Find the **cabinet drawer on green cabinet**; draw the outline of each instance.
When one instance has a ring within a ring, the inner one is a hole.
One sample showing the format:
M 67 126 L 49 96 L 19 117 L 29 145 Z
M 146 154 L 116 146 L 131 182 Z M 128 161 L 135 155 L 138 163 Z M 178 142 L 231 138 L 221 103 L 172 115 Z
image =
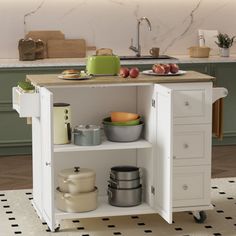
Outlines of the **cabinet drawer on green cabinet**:
M 182 207 L 202 205 L 210 205 L 210 176 L 211 170 L 210 172 L 211 165 L 205 166 L 182 167 L 174 167 L 173 182 L 173 207 Z
M 174 147 L 173 151 L 174 161 L 174 165 L 177 166 L 195 165 L 210 164 L 211 162 L 211 127 L 210 123 L 205 125 L 174 125 L 174 141 L 173 139 Z

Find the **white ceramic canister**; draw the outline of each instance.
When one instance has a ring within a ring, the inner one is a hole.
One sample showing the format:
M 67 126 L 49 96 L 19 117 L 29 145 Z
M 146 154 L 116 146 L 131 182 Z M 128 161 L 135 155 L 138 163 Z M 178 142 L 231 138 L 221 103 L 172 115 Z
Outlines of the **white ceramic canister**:
M 93 191 L 95 184 L 95 182 L 96 174 L 94 170 L 86 168 L 74 167 L 75 168 L 64 169 L 59 172 L 58 177 L 58 182 L 60 190 L 63 192 L 74 194 Z
M 71 113 L 70 104 L 64 103 L 54 103 L 53 107 L 54 129 L 54 144 L 66 144 L 70 142 L 71 138 Z

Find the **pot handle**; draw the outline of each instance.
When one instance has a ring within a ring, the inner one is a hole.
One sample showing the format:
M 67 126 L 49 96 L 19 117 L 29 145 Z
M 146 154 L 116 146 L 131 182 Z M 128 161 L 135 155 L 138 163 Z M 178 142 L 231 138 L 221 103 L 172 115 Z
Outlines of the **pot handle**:
M 61 196 L 63 200 L 66 199 L 67 199 L 71 198 L 70 194 L 66 193 L 65 193 Z
M 114 179 L 116 178 L 115 174 L 112 172 L 110 172 L 110 176 Z
M 69 181 L 69 179 L 63 179 L 63 183 L 68 183 Z
M 110 198 L 112 198 L 112 192 L 108 189 L 107 188 L 107 193 Z
M 108 183 L 109 183 L 112 184 L 110 183 L 117 185 L 115 186 L 119 186 L 119 184 L 115 181 L 110 179 L 109 181 L 108 179 Z

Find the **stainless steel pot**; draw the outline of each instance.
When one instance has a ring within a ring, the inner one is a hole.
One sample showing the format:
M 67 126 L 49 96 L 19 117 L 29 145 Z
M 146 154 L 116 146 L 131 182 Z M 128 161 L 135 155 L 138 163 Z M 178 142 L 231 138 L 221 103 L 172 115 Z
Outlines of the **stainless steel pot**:
M 140 172 L 138 167 L 134 166 L 115 166 L 111 168 L 110 176 L 112 179 L 121 180 L 128 180 L 139 179 L 140 177 Z
M 80 126 L 76 126 L 73 131 L 74 136 L 74 143 L 75 145 L 86 146 L 100 145 L 102 141 L 101 138 L 101 130 L 100 126 L 94 125 L 78 125 Z
M 58 182 L 60 190 L 67 193 L 75 194 L 83 192 L 89 192 L 93 191 L 95 184 L 95 179 L 96 175 L 94 171 L 90 169 L 77 167 L 73 167 L 75 168 L 65 169 L 61 170 L 58 175 Z
M 108 196 L 108 201 L 110 205 L 121 207 L 127 207 L 136 206 L 142 203 L 142 188 L 141 184 L 138 188 L 128 189 L 120 189 L 112 188 L 112 187 L 108 185 L 108 192 L 107 190 Z
M 122 189 L 126 189 L 137 188 L 139 187 L 141 183 L 140 182 L 140 178 L 131 180 L 119 180 L 111 178 L 108 181 L 110 186 L 113 188 Z
M 67 212 L 85 212 L 95 210 L 97 207 L 97 201 L 98 191 L 96 187 L 94 187 L 93 191 L 84 193 L 73 194 L 69 193 L 65 193 L 60 190 L 60 188 L 57 188 L 56 191 L 56 207 L 60 210 Z

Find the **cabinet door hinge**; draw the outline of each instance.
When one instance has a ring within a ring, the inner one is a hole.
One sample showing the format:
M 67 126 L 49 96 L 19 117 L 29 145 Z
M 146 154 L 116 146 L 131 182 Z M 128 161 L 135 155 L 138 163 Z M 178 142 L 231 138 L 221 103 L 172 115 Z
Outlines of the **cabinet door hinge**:
M 154 196 L 155 194 L 155 189 L 152 185 L 151 187 L 151 192 Z
M 155 101 L 156 100 L 152 99 L 152 107 L 156 108 L 155 107 Z

